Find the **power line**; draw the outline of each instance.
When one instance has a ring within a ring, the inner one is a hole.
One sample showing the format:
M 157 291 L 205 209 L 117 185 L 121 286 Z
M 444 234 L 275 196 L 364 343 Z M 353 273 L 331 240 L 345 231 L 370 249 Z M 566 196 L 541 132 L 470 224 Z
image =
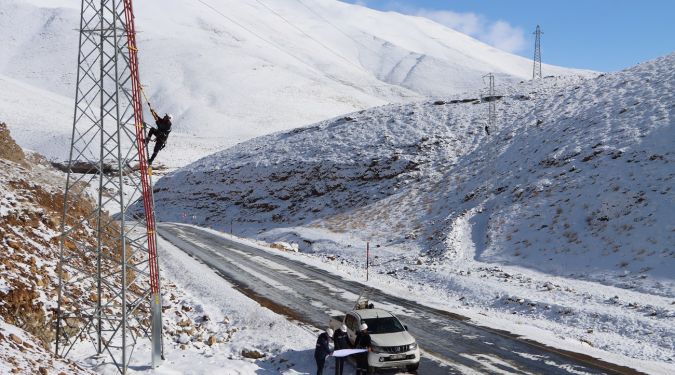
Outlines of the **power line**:
M 285 50 L 276 43 L 262 36 L 249 28 L 248 28 L 220 11 L 216 8 L 202 0 L 197 0 L 202 4 L 209 8 L 214 12 L 238 26 L 282 52 L 287 55 L 293 58 L 304 65 L 309 67 L 313 70 L 322 74 L 326 74 L 310 64 Z M 280 14 L 259 0 L 254 0 L 256 1 L 280 18 L 285 22 L 332 53 L 360 69 L 363 69 L 353 63 L 321 42 L 317 40 L 298 27 L 294 25 L 288 20 Z
M 324 17 L 313 9 L 305 4 L 303 0 L 297 0 L 300 4 L 311 12 L 315 15 L 320 18 L 328 24 L 353 41 L 378 56 L 379 52 L 375 51 L 369 47 L 353 37 L 326 18 Z
M 330 52 L 336 56 L 342 59 L 349 64 L 354 66 L 361 71 L 364 67 L 357 65 L 348 59 L 343 55 L 333 49 L 325 44 L 295 25 L 282 15 L 276 11 L 260 0 L 254 0 L 260 4 L 285 22 L 292 27 Z
M 367 94 L 371 94 L 362 88 L 340 78 L 321 70 L 287 51 L 274 42 L 264 37 L 230 17 L 220 11 L 216 8 L 202 0 L 197 0 L 202 4 L 218 15 L 228 20 L 256 37 L 309 68 L 317 73 L 341 84 L 352 88 Z M 363 67 L 355 64 L 329 47 L 314 38 L 296 26 L 279 14 L 258 0 L 255 0 L 296 29 L 325 48 L 330 51 L 361 71 L 364 71 Z M 389 85 L 377 85 L 382 88 L 389 88 Z
M 237 21 L 221 12 L 216 8 L 202 0 L 197 0 L 202 4 L 210 9 L 215 13 L 228 20 L 246 31 L 251 34 L 287 55 L 297 61 L 313 70 L 319 73 L 324 74 L 326 73 L 322 72 L 315 67 L 309 64 L 305 61 L 292 54 L 280 47 L 275 43 L 269 40 L 257 33 L 238 22 Z

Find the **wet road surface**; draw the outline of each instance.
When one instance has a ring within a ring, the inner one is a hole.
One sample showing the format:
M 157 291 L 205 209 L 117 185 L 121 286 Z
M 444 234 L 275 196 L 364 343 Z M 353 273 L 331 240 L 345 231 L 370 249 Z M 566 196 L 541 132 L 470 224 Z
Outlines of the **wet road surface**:
M 408 328 L 410 332 L 417 340 L 423 352 L 419 374 L 593 374 L 638 374 L 635 370 L 605 362 L 588 356 L 556 349 L 500 331 L 472 325 L 466 318 L 449 312 L 424 306 L 403 298 L 375 290 L 370 299 L 377 307 L 393 312 Z M 283 256 L 232 241 L 226 238 L 197 228 L 176 224 L 163 223 L 158 225 L 158 234 L 191 256 L 206 264 L 239 290 L 262 305 L 295 320 L 323 329 L 327 326 L 330 315 L 342 314 L 351 309 L 358 295 L 364 288 L 363 284 L 348 280 L 323 270 Z

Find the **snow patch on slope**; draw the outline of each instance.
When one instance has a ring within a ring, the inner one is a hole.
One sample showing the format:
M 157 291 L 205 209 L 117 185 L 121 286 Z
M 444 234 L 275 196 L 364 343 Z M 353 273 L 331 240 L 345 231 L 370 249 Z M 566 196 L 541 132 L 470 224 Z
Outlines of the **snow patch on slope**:
M 220 229 L 269 241 L 297 242 L 303 252 L 313 252 L 326 261 L 361 267 L 366 240 L 377 257 L 370 266 L 411 287 L 421 286 L 438 300 L 461 300 L 460 305 L 518 319 L 532 319 L 533 325 L 578 340 L 584 340 L 601 349 L 641 359 L 665 362 L 673 360 L 672 299 L 675 295 L 673 239 L 673 155 L 675 54 L 624 71 L 591 79 L 548 79 L 500 89 L 504 97 L 497 102 L 499 124 L 489 137 L 484 130 L 486 105 L 477 94 L 451 97 L 440 101 L 378 107 L 292 131 L 255 139 L 199 161 L 160 180 L 155 187 L 158 215 L 163 220 L 191 222 Z
M 482 85 L 481 75 L 493 71 L 501 81 L 515 82 L 529 77 L 531 70 L 529 59 L 505 53 L 427 19 L 377 11 L 332 0 L 235 1 L 225 4 L 209 1 L 187 3 L 179 0 L 152 0 L 135 3 L 141 75 L 151 102 L 161 111 L 175 114 L 175 127 L 166 150 L 158 161 L 169 160 L 170 166 L 182 166 L 200 157 L 251 138 L 304 125 L 333 116 L 387 103 L 419 100 L 425 96 L 461 92 Z M 0 43 L 4 46 L 0 59 L 0 75 L 39 89 L 18 88 L 12 82 L 2 94 L 12 98 L 0 101 L 0 114 L 6 114 L 5 120 L 34 131 L 33 137 L 19 137 L 20 144 L 29 148 L 50 144 L 43 152 L 48 158 L 62 158 L 70 143 L 62 135 L 69 135 L 72 128 L 72 98 L 75 93 L 79 17 L 79 3 L 69 1 L 6 0 L 0 13 Z M 581 71 L 545 66 L 547 74 L 587 74 Z M 49 135 L 42 129 L 49 126 Z

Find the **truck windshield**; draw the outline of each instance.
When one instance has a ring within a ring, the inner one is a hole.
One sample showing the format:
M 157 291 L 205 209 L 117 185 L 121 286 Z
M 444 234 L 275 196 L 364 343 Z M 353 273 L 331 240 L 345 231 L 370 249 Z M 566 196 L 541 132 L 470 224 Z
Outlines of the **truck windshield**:
M 367 324 L 368 328 L 368 332 L 372 334 L 379 334 L 401 332 L 405 330 L 404 328 L 398 319 L 394 317 L 384 317 L 382 318 L 365 319 L 362 321 Z

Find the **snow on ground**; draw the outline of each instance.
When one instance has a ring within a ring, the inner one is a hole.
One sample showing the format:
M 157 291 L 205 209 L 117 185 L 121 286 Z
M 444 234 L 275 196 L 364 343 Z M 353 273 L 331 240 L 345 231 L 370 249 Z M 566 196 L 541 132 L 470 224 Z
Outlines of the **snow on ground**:
M 184 374 L 235 374 L 274 373 L 291 375 L 315 373 L 316 367 L 313 356 L 314 346 L 319 331 L 312 327 L 301 325 L 271 311 L 241 294 L 207 266 L 187 255 L 159 237 L 160 261 L 162 280 L 165 361 L 156 369 L 150 369 L 150 347 L 148 341 L 141 341 L 137 347 L 129 369 L 130 374 L 156 374 L 161 375 Z M 88 357 L 90 353 L 85 345 L 73 357 L 86 368 L 101 374 L 117 374 L 116 368 L 105 359 L 98 361 Z M 247 353 L 260 353 L 261 359 L 254 359 Z M 326 371 L 332 371 L 332 360 L 328 360 Z
M 29 335 L 23 330 L 13 325 L 7 324 L 0 316 L 0 373 L 6 374 L 17 373 L 30 374 L 46 374 L 50 373 L 61 374 L 95 374 L 74 363 L 54 358 L 51 352 L 45 350 L 35 338 Z
M 15 144 L 5 123 L 0 123 L 0 255 L 0 342 L 0 373 L 41 374 L 47 373 L 90 374 L 75 363 L 54 358 L 52 352 L 54 337 L 53 313 L 56 309 L 58 280 L 56 266 L 59 256 L 59 233 L 62 205 L 58 203 L 63 194 L 64 177 L 57 172 L 39 155 L 25 153 Z M 76 199 L 72 204 L 77 209 L 82 208 L 82 202 Z M 81 288 L 79 296 L 74 298 L 78 302 L 85 298 Z
M 137 3 L 142 75 L 153 104 L 177 115 L 176 128 L 159 160 L 176 167 L 246 139 L 375 105 L 421 99 L 425 95 L 455 95 L 438 103 L 429 102 L 381 107 L 238 145 L 157 183 L 157 195 L 164 219 L 197 223 L 267 240 L 294 242 L 307 254 L 296 255 L 344 274 L 360 277 L 365 241 L 370 241 L 373 252 L 372 283 L 469 316 L 476 321 L 619 362 L 632 361 L 650 373 L 675 373 L 673 226 L 673 55 L 618 73 L 583 81 L 571 76 L 515 85 L 530 74 L 530 61 L 501 52 L 424 19 L 374 11 L 330 0 L 276 2 L 240 1 L 227 3 L 155 1 Z M 70 142 L 77 43 L 78 3 L 64 0 L 8 0 L 0 10 L 0 120 L 17 124 L 13 131 L 22 146 L 62 160 Z M 166 301 L 177 320 L 167 322 L 167 349 L 185 356 L 174 373 L 189 372 L 186 362 L 247 372 L 293 365 L 308 373 L 314 366 L 305 360 L 314 337 L 232 292 L 212 288 L 218 280 L 212 275 L 197 283 L 175 266 L 190 261 L 169 248 L 163 256 L 176 264 L 164 264 L 176 301 Z M 495 72 L 504 98 L 498 101 L 499 125 L 488 137 L 483 130 L 486 105 L 473 93 L 486 72 Z M 254 344 L 271 359 L 253 363 L 242 359 L 240 344 L 206 343 L 213 334 L 216 341 L 232 336 Z M 296 333 L 293 341 L 283 344 L 266 340 L 269 333 L 259 322 Z M 219 301 L 229 298 L 256 315 L 241 314 Z M 13 357 L 22 350 L 15 341 L 1 352 Z M 12 196 L 4 196 L 1 215 L 11 212 Z M 564 75 L 570 71 L 545 66 L 545 74 Z M 44 307 L 51 305 L 43 293 L 38 296 Z M 147 373 L 143 359 L 134 370 Z M 219 350 L 233 356 L 224 361 Z M 24 343 L 33 339 L 16 334 Z M 6 280 L 0 291 L 10 291 Z M 14 329 L 2 322 L 1 330 Z
M 4 122 L 0 126 L 0 282 L 0 373 L 39 374 L 119 374 L 107 356 L 93 357 L 94 347 L 88 339 L 79 340 L 65 361 L 53 356 L 55 334 L 54 313 L 57 307 L 59 240 L 63 190 L 65 184 L 64 175 L 51 167 L 43 157 L 31 153 L 27 156 L 14 142 Z M 300 326 L 244 297 L 207 268 L 160 239 L 163 308 L 164 342 L 167 361 L 156 371 L 151 371 L 149 340 L 141 339 L 132 358 L 130 373 L 185 374 L 251 374 L 261 370 L 269 373 L 308 374 L 314 372 L 313 347 L 317 334 L 312 327 Z M 88 278 L 76 279 L 62 292 L 74 300 L 64 308 L 82 308 L 91 302 L 89 291 L 95 288 L 94 280 Z M 72 201 L 73 211 L 88 212 L 87 199 Z M 78 269 L 72 260 L 64 269 L 74 275 Z M 96 241 L 96 237 L 83 233 L 82 241 Z M 260 360 L 248 359 L 257 353 L 263 356 Z M 186 268 L 195 271 L 186 274 Z
M 159 111 L 175 114 L 175 126 L 167 147 L 158 160 L 172 167 L 183 166 L 196 159 L 253 137 L 303 125 L 341 114 L 388 103 L 421 100 L 424 96 L 460 92 L 482 85 L 481 76 L 492 71 L 503 81 L 516 82 L 531 75 L 531 60 L 503 52 L 424 18 L 381 12 L 335 0 L 264 0 L 211 1 L 150 0 L 135 3 L 141 77 L 151 101 Z M 68 150 L 75 90 L 80 2 L 66 0 L 5 0 L 0 11 L 0 43 L 4 47 L 0 59 L 0 114 L 4 121 L 14 124 L 18 140 L 23 147 L 40 151 L 49 158 L 63 159 Z M 580 71 L 544 66 L 546 74 L 587 74 Z
M 61 160 L 68 160 L 69 148 L 72 131 L 74 100 L 21 82 L 17 80 L 0 75 L 0 121 L 6 122 L 11 125 L 12 134 L 17 143 L 27 150 L 31 150 Z
M 544 318 L 529 316 L 522 310 L 537 310 L 537 305 L 514 296 L 508 309 L 502 309 L 497 302 L 489 308 L 485 308 L 478 303 L 472 302 L 471 297 L 491 303 L 495 295 L 502 293 L 542 294 L 557 302 L 541 306 L 552 313 L 562 312 L 563 306 L 577 306 L 580 296 L 584 296 L 583 303 L 594 303 L 587 297 L 598 288 L 597 284 L 548 275 L 518 267 L 491 268 L 502 273 L 501 277 L 494 277 L 490 273 L 470 272 L 451 270 L 454 274 L 452 287 L 443 289 L 437 283 L 421 281 L 412 276 L 402 278 L 396 274 L 405 271 L 409 273 L 424 272 L 423 268 L 410 264 L 399 268 L 404 271 L 384 272 L 376 254 L 373 258 L 367 283 L 364 263 L 355 268 L 354 260 L 342 255 L 323 255 L 318 257 L 314 254 L 280 251 L 264 241 L 236 237 L 211 229 L 205 229 L 213 234 L 302 262 L 338 275 L 429 306 L 446 310 L 470 318 L 472 323 L 483 326 L 512 332 L 525 338 L 566 350 L 582 353 L 614 363 L 638 369 L 649 374 L 671 374 L 675 368 L 673 360 L 665 362 L 637 359 L 627 353 L 633 351 L 654 350 L 653 346 L 640 342 L 625 341 L 608 328 L 606 321 L 595 335 L 586 328 L 595 325 L 594 320 L 603 318 L 603 303 L 598 303 L 593 307 L 600 311 L 585 321 L 579 321 L 580 329 L 573 331 L 567 331 L 557 323 Z M 648 300 L 649 296 L 624 291 L 620 289 L 600 286 L 600 293 L 619 295 Z M 610 345 L 628 346 L 624 353 L 603 350 L 592 343 L 602 339 L 609 336 Z M 389 306 L 374 299 L 376 304 L 404 318 L 410 312 L 395 306 Z M 512 272 L 517 282 L 504 281 L 505 272 Z M 556 293 L 550 293 L 549 286 L 556 288 Z M 356 299 L 359 295 L 355 294 L 349 298 Z M 475 268 L 476 264 L 466 265 Z M 542 283 L 544 287 L 537 289 Z
M 222 321 L 227 318 L 229 325 L 237 329 L 227 346 L 212 354 L 213 370 L 218 370 L 220 365 L 217 361 L 232 361 L 230 367 L 242 373 L 254 373 L 256 369 L 277 370 L 281 373 L 291 374 L 296 373 L 311 373 L 314 369 L 313 350 L 317 334 L 311 331 L 311 327 L 302 327 L 290 321 L 285 317 L 274 313 L 238 292 L 205 265 L 193 259 L 166 241 L 160 240 L 160 247 L 164 250 L 161 254 L 161 267 L 164 277 L 191 294 L 190 298 L 205 305 L 198 307 L 213 313 L 213 321 Z M 251 351 L 256 350 L 265 355 L 264 359 L 255 365 L 241 357 L 243 350 Z M 182 360 L 174 362 L 171 367 L 181 365 Z M 168 358 L 178 356 L 174 353 L 167 353 Z M 184 273 L 186 267 L 195 272 Z M 210 373 L 207 368 L 202 373 Z
M 590 79 L 555 78 L 499 88 L 497 129 L 484 130 L 487 104 L 479 94 L 456 96 L 439 101 L 377 107 L 288 132 L 258 138 L 205 158 L 160 180 L 154 188 L 160 220 L 189 222 L 268 241 L 298 242 L 300 249 L 346 269 L 363 266 L 365 242 L 370 241 L 375 272 L 384 274 L 394 288 L 405 284 L 445 307 L 492 315 L 514 324 L 527 321 L 529 330 L 542 329 L 560 338 L 617 355 L 672 368 L 675 357 L 675 274 L 673 199 L 673 140 L 675 53 L 624 71 Z

